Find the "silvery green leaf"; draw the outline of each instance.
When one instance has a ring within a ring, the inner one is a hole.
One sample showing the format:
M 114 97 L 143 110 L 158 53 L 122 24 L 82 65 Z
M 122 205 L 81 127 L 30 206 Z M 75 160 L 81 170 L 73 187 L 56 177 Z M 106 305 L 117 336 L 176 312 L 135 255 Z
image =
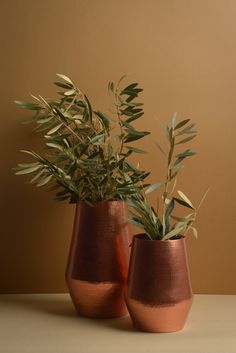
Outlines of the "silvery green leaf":
M 171 218 L 179 222 L 185 222 L 186 220 L 186 218 L 184 217 L 179 217 L 172 215 L 171 214 Z
M 146 195 L 156 190 L 161 187 L 163 183 L 162 182 L 158 182 L 158 183 L 153 184 L 148 187 L 145 192 Z
M 113 82 L 109 82 L 108 85 L 108 90 L 111 90 L 109 91 L 114 92 L 114 83 Z
M 193 128 L 194 126 L 195 128 L 195 124 L 194 123 L 184 128 L 181 132 L 182 133 L 190 132 Z
M 61 88 L 69 89 L 71 86 L 70 84 L 58 82 L 54 82 L 55 85 Z
M 162 220 L 162 235 L 164 236 L 166 232 L 166 221 L 165 216 L 163 213 Z
M 174 179 L 177 175 L 180 168 L 179 167 L 178 170 L 177 171 L 172 174 L 171 173 L 170 181 Z M 182 166 L 178 165 L 178 167 L 181 166 L 180 167 L 184 167 Z M 171 194 L 173 192 L 172 190 Z M 172 169 L 172 168 L 171 167 L 171 169 Z M 173 189 L 174 191 L 174 188 Z
M 194 207 L 192 203 L 188 198 L 182 191 L 179 190 L 177 191 L 180 196 L 186 203 L 190 205 L 193 210 L 194 208 Z
M 170 169 L 173 171 L 178 171 L 183 168 L 183 165 L 182 165 L 178 163 L 179 164 L 174 164 L 170 166 Z M 173 175 L 171 179 L 174 177 Z
M 163 156 L 166 156 L 166 154 L 158 142 L 155 142 L 156 145 L 161 152 L 161 153 L 165 155 Z
M 42 104 L 41 100 L 37 97 L 32 94 L 31 93 L 31 97 L 38 101 L 41 105 Z
M 170 192 L 171 195 L 174 191 L 177 183 L 177 177 L 174 181 L 172 188 Z M 172 177 L 172 179 L 173 179 L 173 178 Z
M 36 186 L 39 187 L 40 187 L 46 184 L 52 179 L 53 175 L 50 175 L 44 178 L 39 182 L 38 182 Z
M 138 86 L 138 83 L 133 83 L 129 85 L 122 90 L 124 91 L 131 91 L 136 87 Z
M 166 133 L 167 138 L 171 145 L 172 141 L 172 138 L 173 128 L 168 126 L 166 123 L 165 127 Z
M 61 151 L 63 151 L 63 149 L 61 145 L 54 143 L 52 143 L 50 142 L 45 144 L 49 147 L 55 148 Z
M 198 237 L 198 233 L 196 228 L 191 226 L 190 228 L 193 232 L 194 237 L 197 239 Z
M 42 124 L 50 121 L 52 118 L 50 115 L 49 117 L 41 118 L 42 119 L 37 119 L 37 123 L 40 124 Z
M 196 152 L 193 152 L 189 150 L 190 151 L 185 151 L 185 152 L 180 154 L 176 156 L 177 158 L 174 164 L 174 166 L 175 166 L 179 165 L 182 161 L 188 157 L 195 155 L 196 155 Z
M 56 74 L 57 76 L 64 80 L 72 85 L 73 85 L 73 83 L 71 79 L 65 75 L 63 74 Z
M 127 98 L 126 105 L 127 105 L 131 107 L 136 107 L 144 105 L 142 104 L 144 103 L 136 102 L 128 102 L 128 100 Z
M 170 216 L 173 211 L 174 207 L 174 201 L 172 198 L 168 204 L 165 214 L 165 221 L 166 227 L 169 231 L 170 222 L 169 221 Z
M 48 130 L 47 135 L 50 135 L 58 131 L 63 125 L 63 123 L 60 124 L 54 127 L 49 131 Z
M 44 169 L 42 170 L 33 177 L 30 182 L 33 183 L 46 171 Z
M 121 77 L 118 82 L 118 86 L 127 76 L 126 74 L 122 76 Z
M 177 158 L 181 158 L 189 156 L 191 156 L 196 153 L 190 150 L 192 149 L 189 149 L 185 150 L 186 151 L 180 153 L 176 155 Z
M 180 222 L 187 222 L 195 220 L 195 217 L 196 213 L 192 213 L 184 217 L 180 217 L 172 215 L 171 214 L 171 218 L 172 218 L 177 221 Z
M 179 136 L 185 134 L 197 134 L 197 131 L 184 131 L 183 133 L 181 132 L 176 135 Z
M 103 113 L 99 111 L 94 111 L 94 112 L 98 117 L 100 119 L 106 130 L 109 130 L 110 126 L 110 122 L 108 117 Z
M 63 111 L 62 112 L 64 117 L 71 119 L 72 117 L 70 112 L 65 110 Z
M 174 200 L 181 205 L 186 207 L 189 208 L 193 209 L 193 207 L 191 206 L 186 202 L 182 200 L 175 197 Z
M 90 140 L 91 143 L 94 143 L 98 141 L 106 135 L 103 133 L 97 135 L 91 139 Z
M 127 101 L 124 99 L 119 95 L 117 97 L 119 102 L 120 102 L 121 105 L 127 105 Z
M 37 165 L 37 166 L 29 168 L 27 168 L 20 170 L 15 173 L 17 175 L 22 175 L 31 173 L 39 169 L 40 167 L 40 165 Z
M 167 240 L 177 235 L 180 235 L 182 230 L 184 229 L 184 226 L 182 225 L 180 226 L 178 226 L 165 235 L 164 236 L 162 239 L 163 240 Z
M 127 130 L 127 131 L 131 133 L 136 131 L 132 125 L 123 120 L 124 121 L 121 121 L 122 126 L 124 126 Z
M 169 141 L 169 133 L 170 129 L 168 125 L 169 124 L 165 124 L 165 129 L 166 135 Z
M 144 154 L 148 153 L 147 152 L 141 149 L 135 147 L 129 146 L 125 146 L 126 148 L 136 153 Z
M 20 164 L 20 162 L 17 166 L 21 168 L 28 168 L 36 166 L 37 166 L 40 164 L 37 162 L 33 163 L 26 163 Z
M 53 109 L 53 113 L 58 115 L 63 122 L 66 123 L 67 123 L 66 118 L 62 112 L 58 108 L 54 107 Z
M 47 101 L 40 95 L 39 96 L 40 98 L 46 106 L 50 107 Z
M 83 122 L 82 124 L 81 120 L 74 120 L 74 123 L 78 126 L 76 127 L 82 128 L 83 126 Z
M 186 119 L 181 121 L 176 125 L 175 129 L 178 129 L 182 127 L 187 124 L 190 120 L 191 119 Z
M 79 114 L 75 114 L 77 115 L 73 115 L 72 118 L 75 120 L 82 120 L 83 119 L 83 115 Z
M 126 121 L 128 123 L 132 122 L 133 121 L 138 119 L 143 116 L 144 113 L 142 111 L 141 113 L 135 114 L 129 117 Z
M 146 131 L 138 131 L 134 130 L 134 131 L 128 133 L 125 137 L 124 141 L 125 143 L 133 141 L 135 141 L 144 137 L 145 136 L 150 134 L 150 132 Z
M 142 223 L 129 219 L 126 218 L 127 221 L 131 224 L 137 227 L 144 229 L 145 227 Z
M 67 139 L 65 138 L 64 137 L 63 142 L 66 146 L 68 148 L 70 148 L 70 145 Z
M 42 107 L 37 104 L 25 102 L 17 100 L 14 101 L 14 102 L 22 107 L 22 108 L 30 110 L 40 110 L 41 108 Z
M 20 150 L 20 152 L 28 154 L 32 156 L 36 156 L 34 154 L 34 152 L 25 150 Z
M 175 126 L 177 117 L 177 112 L 175 112 L 172 118 L 172 127 L 174 130 Z
M 67 96 L 73 95 L 77 92 L 75 91 L 77 90 L 74 89 L 64 92 L 64 95 Z
M 196 135 L 193 135 L 180 141 L 177 143 L 176 144 L 176 145 L 188 142 L 189 141 L 196 137 L 198 135 L 194 134 Z

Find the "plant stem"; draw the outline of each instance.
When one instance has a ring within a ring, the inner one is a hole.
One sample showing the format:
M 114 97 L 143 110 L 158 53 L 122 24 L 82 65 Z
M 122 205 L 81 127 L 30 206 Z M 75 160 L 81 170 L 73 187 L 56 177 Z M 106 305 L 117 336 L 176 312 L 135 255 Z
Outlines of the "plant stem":
M 166 201 L 168 194 L 169 190 L 169 185 L 171 174 L 171 170 L 170 166 L 171 166 L 174 149 L 175 144 L 174 129 L 172 129 L 170 146 L 170 150 L 168 156 L 168 160 L 167 171 L 166 175 L 165 186 L 162 198 L 163 200 L 163 210 L 162 214 L 163 224 L 163 235 L 165 235 L 165 221 L 166 205 Z
M 120 156 L 123 150 L 124 143 L 123 134 L 123 128 L 122 123 L 121 116 L 118 103 L 117 96 L 118 88 L 117 86 L 115 94 L 116 104 L 116 112 L 118 117 L 120 129 L 120 133 L 121 133 L 120 135 L 121 139 L 120 146 L 118 154 Z

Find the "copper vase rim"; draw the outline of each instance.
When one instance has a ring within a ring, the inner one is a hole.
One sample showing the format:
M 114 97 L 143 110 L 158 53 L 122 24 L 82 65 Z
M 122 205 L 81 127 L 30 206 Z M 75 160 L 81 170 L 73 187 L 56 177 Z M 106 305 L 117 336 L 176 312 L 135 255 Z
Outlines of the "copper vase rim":
M 135 234 L 133 237 L 133 241 L 136 240 L 146 242 L 146 241 L 151 242 L 156 242 L 165 244 L 174 242 L 178 242 L 181 241 L 181 242 L 185 240 L 185 238 L 186 237 L 182 236 L 177 239 L 169 239 L 165 240 L 155 239 L 151 239 L 147 238 L 147 234 L 145 233 L 138 233 L 140 234 Z
M 94 202 L 86 200 L 81 200 L 76 203 L 77 204 L 85 204 L 91 207 L 96 206 L 102 204 L 117 203 L 126 204 L 126 201 L 122 200 L 103 200 Z

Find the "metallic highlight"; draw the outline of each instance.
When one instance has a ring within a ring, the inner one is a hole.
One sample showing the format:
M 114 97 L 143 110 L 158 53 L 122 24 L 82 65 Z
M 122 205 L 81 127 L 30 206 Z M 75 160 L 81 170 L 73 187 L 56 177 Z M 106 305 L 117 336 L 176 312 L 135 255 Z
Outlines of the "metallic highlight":
M 146 239 L 142 234 L 134 237 L 132 247 L 129 274 L 126 295 L 126 302 L 133 322 L 136 327 L 146 331 L 155 332 L 170 332 L 179 330 L 184 326 L 192 301 L 192 293 L 185 242 L 184 238 L 173 240 L 162 241 L 156 240 L 152 241 Z
M 116 283 L 92 283 L 84 281 L 70 279 L 67 282 L 71 295 L 72 300 L 77 311 L 79 315 L 88 317 L 97 318 L 107 318 L 120 317 L 128 314 L 126 306 L 124 300 L 124 285 L 118 282 Z
M 121 201 L 103 201 L 91 206 L 84 202 L 77 203 L 73 234 L 67 267 L 66 276 L 66 281 L 74 304 L 78 313 L 85 316 L 94 317 L 112 317 L 125 315 L 124 305 L 124 289 L 128 274 L 129 254 L 130 230 L 128 223 L 124 219 L 127 211 L 127 207 L 125 203 Z

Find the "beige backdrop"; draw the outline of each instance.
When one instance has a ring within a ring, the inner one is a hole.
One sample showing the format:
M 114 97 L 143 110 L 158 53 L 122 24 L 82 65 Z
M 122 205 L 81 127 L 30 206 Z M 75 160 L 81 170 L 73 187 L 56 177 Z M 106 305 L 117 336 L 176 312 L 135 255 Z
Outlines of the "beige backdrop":
M 51 195 L 28 185 L 26 179 L 13 176 L 12 167 L 22 159 L 18 149 L 39 147 L 39 140 L 31 133 L 32 127 L 21 125 L 25 112 L 13 104 L 14 99 L 28 100 L 29 92 L 49 96 L 54 93 L 52 83 L 57 72 L 72 76 L 90 97 L 94 106 L 107 111 L 111 105 L 106 90 L 108 80 L 116 80 L 125 73 L 130 74 L 130 80 L 139 82 L 144 88 L 145 117 L 140 126 L 153 132 L 152 138 L 147 138 L 142 144 L 150 153 L 145 161 L 141 161 L 143 166 L 153 171 L 152 182 L 160 178 L 163 159 L 152 142 L 162 135 L 162 125 L 176 110 L 180 117 L 191 117 L 198 125 L 199 136 L 192 146 L 199 154 L 187 163 L 178 186 L 197 202 L 207 187 L 211 185 L 211 190 L 198 218 L 199 240 L 189 237 L 188 244 L 193 286 L 195 293 L 236 293 L 235 178 L 236 76 L 236 0 L 231 0 L 80 0 L 1 0 L 1 54 L 0 59 L 1 75 L 0 79 L 1 101 L 0 153 L 1 169 L 0 181 L 1 209 L 0 278 L 1 292 L 65 292 L 64 271 L 72 228 L 74 207 L 66 204 L 56 204 L 51 201 Z

